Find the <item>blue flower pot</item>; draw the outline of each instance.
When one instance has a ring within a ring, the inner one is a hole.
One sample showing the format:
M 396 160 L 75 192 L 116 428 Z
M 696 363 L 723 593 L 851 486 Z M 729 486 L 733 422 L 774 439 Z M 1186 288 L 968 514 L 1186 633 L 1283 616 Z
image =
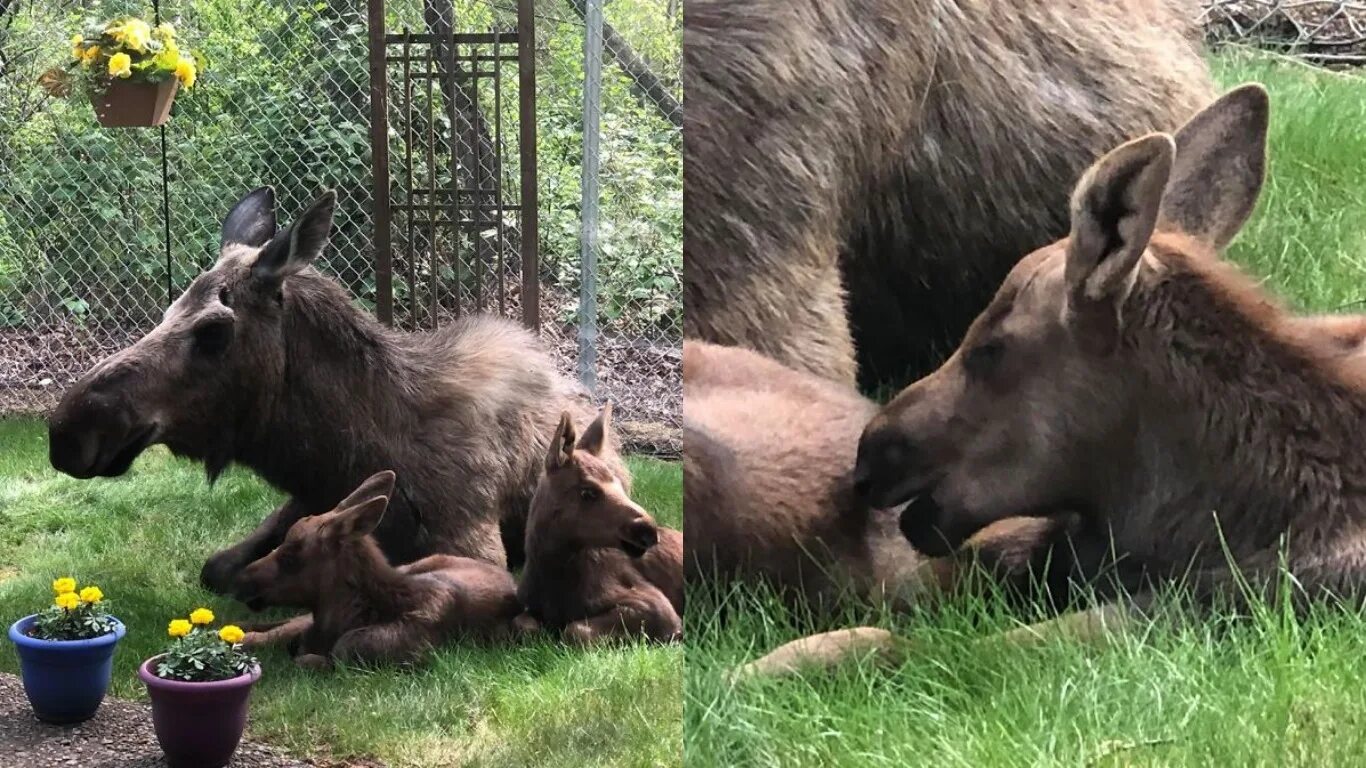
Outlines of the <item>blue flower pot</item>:
M 15 622 L 9 629 L 9 638 L 16 644 L 24 689 L 36 716 L 43 721 L 56 724 L 70 724 L 85 721 L 93 716 L 102 702 L 111 678 L 113 656 L 117 643 L 126 633 L 126 627 L 116 619 L 114 632 L 87 640 L 54 641 L 32 638 L 27 634 L 37 615 L 30 615 Z

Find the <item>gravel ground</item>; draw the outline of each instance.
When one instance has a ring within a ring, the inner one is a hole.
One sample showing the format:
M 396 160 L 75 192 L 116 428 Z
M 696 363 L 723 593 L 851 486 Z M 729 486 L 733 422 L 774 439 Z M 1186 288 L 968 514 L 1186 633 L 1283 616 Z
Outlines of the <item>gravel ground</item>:
M 151 768 L 165 765 L 153 733 L 149 706 L 140 703 L 107 698 L 94 718 L 77 726 L 56 726 L 42 723 L 34 717 L 23 692 L 21 682 L 17 676 L 0 674 L 0 768 Z M 244 741 L 239 747 L 229 768 L 298 768 L 320 764 L 295 760 L 266 745 Z M 343 764 L 331 764 L 336 768 Z

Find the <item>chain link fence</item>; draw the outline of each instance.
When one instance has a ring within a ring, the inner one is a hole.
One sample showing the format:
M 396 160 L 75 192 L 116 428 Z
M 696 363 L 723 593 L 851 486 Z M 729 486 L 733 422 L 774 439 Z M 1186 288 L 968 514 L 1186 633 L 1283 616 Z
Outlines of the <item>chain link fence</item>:
M 1343 67 L 1366 65 L 1366 3 L 1337 0 L 1203 0 L 1199 20 L 1211 45 L 1242 44 L 1284 52 L 1323 66 Z
M 162 0 L 155 8 L 146 0 L 0 0 L 0 241 L 0 413 L 45 412 L 71 382 L 99 358 L 130 343 L 155 325 L 170 300 L 216 258 L 220 220 L 235 200 L 261 183 L 275 186 L 280 217 L 287 222 L 325 187 L 337 189 L 339 200 L 332 243 L 321 266 L 372 308 L 376 297 L 366 8 L 348 0 Z M 597 285 L 597 397 L 613 400 L 636 449 L 676 452 L 681 405 L 681 135 L 653 104 L 662 95 L 675 104 L 680 92 L 678 10 L 662 0 L 615 0 L 608 15 L 621 14 L 621 40 L 664 90 L 643 97 L 639 77 L 604 67 Z M 542 333 L 568 375 L 578 375 L 580 186 L 583 161 L 583 20 L 574 1 L 536 3 Z M 51 98 L 37 84 L 40 75 L 69 56 L 67 39 L 89 22 L 129 14 L 153 18 L 175 23 L 183 43 L 202 52 L 209 62 L 194 90 L 179 97 L 172 120 L 162 129 L 101 129 L 86 102 Z M 423 30 L 443 14 L 458 32 L 516 29 L 515 0 L 408 0 L 388 3 L 388 30 Z M 479 166 L 514 189 L 519 181 L 515 150 L 512 163 Z M 498 112 L 488 118 L 501 123 L 502 111 L 489 93 L 475 107 Z M 395 319 L 408 297 L 395 279 Z M 503 135 L 515 137 L 515 111 Z M 456 271 L 454 293 L 468 290 Z

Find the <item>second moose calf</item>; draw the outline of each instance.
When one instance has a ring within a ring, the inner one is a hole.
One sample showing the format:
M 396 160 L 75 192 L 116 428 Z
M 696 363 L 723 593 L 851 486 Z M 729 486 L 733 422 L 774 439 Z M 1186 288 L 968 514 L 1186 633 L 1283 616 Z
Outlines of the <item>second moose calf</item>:
M 681 639 L 683 604 L 683 543 L 681 531 L 661 527 L 629 497 L 612 468 L 609 403 L 578 440 L 570 414 L 564 413 L 550 445 L 545 468 L 532 501 L 526 540 L 527 561 L 518 594 L 527 611 L 517 621 L 518 628 L 527 632 L 543 625 L 562 633 L 567 642 L 583 645 L 630 637 L 644 637 L 662 642 Z
M 329 513 L 303 518 L 292 525 L 280 546 L 245 569 L 237 580 L 237 595 L 251 607 L 286 606 L 310 609 L 311 613 L 248 635 L 244 642 L 250 646 L 288 643 L 299 666 L 325 668 L 333 662 L 408 663 L 420 660 L 432 647 L 455 638 L 493 639 L 510 634 L 511 623 L 520 610 L 514 581 L 507 570 L 482 561 L 449 555 L 433 555 L 397 568 L 390 565 L 371 535 L 385 511 L 395 486 L 395 473 L 386 471 L 373 475 Z

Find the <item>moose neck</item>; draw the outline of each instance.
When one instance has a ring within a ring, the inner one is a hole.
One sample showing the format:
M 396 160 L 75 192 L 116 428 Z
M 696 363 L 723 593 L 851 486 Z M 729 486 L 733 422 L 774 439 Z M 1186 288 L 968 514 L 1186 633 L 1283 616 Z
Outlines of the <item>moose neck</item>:
M 236 460 L 253 468 L 274 485 L 324 510 L 346 494 L 365 473 L 385 468 L 395 452 L 388 443 L 414 433 L 413 415 L 420 410 L 411 402 L 415 391 L 403 382 L 409 363 L 389 332 L 350 303 L 342 289 L 321 276 L 309 271 L 290 278 L 283 332 L 285 350 L 280 386 L 262 407 L 263 416 L 252 437 L 239 450 Z
M 392 620 L 409 610 L 421 600 L 413 580 L 392 566 L 372 539 L 368 538 L 359 542 L 348 543 L 342 558 L 342 582 L 335 594 L 324 598 L 314 609 L 317 620 L 324 628 L 344 632 L 358 621 L 375 622 Z
M 1366 423 L 1366 376 L 1318 351 L 1311 340 L 1294 336 L 1285 323 L 1286 316 L 1242 274 L 1211 257 L 1162 252 L 1162 270 L 1143 276 L 1125 308 L 1130 328 L 1124 341 L 1144 375 L 1132 421 L 1132 451 L 1121 468 L 1109 468 L 1109 495 L 1097 504 L 1107 511 L 1118 547 L 1140 542 L 1162 551 L 1144 553 L 1173 567 L 1222 564 L 1229 555 L 1241 563 L 1275 554 L 1283 539 L 1291 558 L 1309 542 L 1316 546 L 1366 521 L 1366 458 L 1354 446 L 1360 427 Z

